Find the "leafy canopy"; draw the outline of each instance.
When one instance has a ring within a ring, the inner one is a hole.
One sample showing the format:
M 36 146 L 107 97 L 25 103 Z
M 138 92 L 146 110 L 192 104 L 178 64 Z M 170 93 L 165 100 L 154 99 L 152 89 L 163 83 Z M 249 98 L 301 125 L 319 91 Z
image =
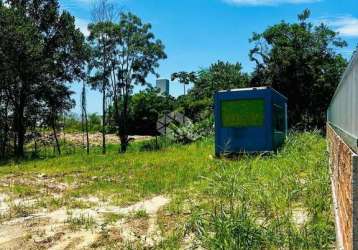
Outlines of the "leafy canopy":
M 306 10 L 298 16 L 298 22 L 291 24 L 283 21 L 280 23 L 267 28 L 264 32 L 260 34 L 254 33 L 250 41 L 255 45 L 250 51 L 250 59 L 256 63 L 256 67 L 252 77 L 251 84 L 255 86 L 264 85 L 269 85 L 288 97 L 289 122 L 291 126 L 303 129 L 316 128 L 314 127 L 322 128 L 325 123 L 325 113 L 338 83 L 341 75 L 346 65 L 346 61 L 341 55 L 336 53 L 336 49 L 346 46 L 346 42 L 337 37 L 339 35 L 323 23 L 317 26 L 309 21 L 310 14 L 310 10 Z

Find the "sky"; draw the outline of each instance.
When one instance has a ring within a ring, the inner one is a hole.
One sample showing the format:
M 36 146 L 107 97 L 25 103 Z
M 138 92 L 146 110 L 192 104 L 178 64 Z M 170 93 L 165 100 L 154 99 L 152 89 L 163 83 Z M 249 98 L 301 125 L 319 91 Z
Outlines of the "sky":
M 352 53 L 358 44 L 358 0 L 212 0 L 113 0 L 121 10 L 132 12 L 141 18 L 144 22 L 152 24 L 152 31 L 157 38 L 163 41 L 168 58 L 160 62 L 160 66 L 157 70 L 161 78 L 169 78 L 173 72 L 182 71 L 195 71 L 208 67 L 213 63 L 219 60 L 235 63 L 240 61 L 245 72 L 252 72 L 254 65 L 249 59 L 248 54 L 253 45 L 249 41 L 253 32 L 261 33 L 269 26 L 284 20 L 288 22 L 295 22 L 298 14 L 307 8 L 311 10 L 311 20 L 315 23 L 325 22 L 333 29 L 340 33 L 341 37 L 349 43 L 347 47 L 339 51 L 345 58 L 350 59 Z M 76 19 L 76 24 L 84 34 L 88 34 L 87 25 L 91 19 L 91 13 L 92 0 L 60 0 L 61 8 L 68 10 Z M 88 112 L 101 114 L 101 101 L 100 92 L 89 90 L 87 97 Z M 71 89 L 75 92 L 74 97 L 77 104 L 73 112 L 80 114 L 79 101 L 79 93 L 81 88 L 79 83 L 73 83 Z M 183 88 L 179 83 L 175 82 L 170 85 L 170 95 L 177 96 L 183 94 Z M 156 76 L 148 76 L 147 82 L 155 84 Z M 135 88 L 135 93 L 141 89 Z

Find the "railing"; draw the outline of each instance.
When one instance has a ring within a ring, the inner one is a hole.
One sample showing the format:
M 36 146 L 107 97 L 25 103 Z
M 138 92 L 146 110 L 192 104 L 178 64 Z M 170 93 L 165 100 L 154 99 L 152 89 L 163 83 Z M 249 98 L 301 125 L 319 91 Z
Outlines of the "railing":
M 357 152 L 358 150 L 358 50 L 351 60 L 343 75 L 334 95 L 331 102 L 327 112 L 327 121 L 331 124 L 350 147 Z

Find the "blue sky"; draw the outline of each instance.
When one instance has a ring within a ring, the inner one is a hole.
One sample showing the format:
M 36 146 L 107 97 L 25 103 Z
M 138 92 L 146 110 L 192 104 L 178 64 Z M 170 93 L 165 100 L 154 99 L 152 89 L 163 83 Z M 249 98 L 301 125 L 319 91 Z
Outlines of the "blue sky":
M 253 63 L 249 61 L 248 54 L 249 50 L 253 46 L 248 42 L 253 32 L 262 32 L 267 27 L 283 20 L 293 22 L 297 20 L 297 14 L 306 8 L 310 9 L 312 13 L 311 19 L 315 22 L 325 22 L 335 30 L 340 32 L 341 36 L 349 43 L 348 47 L 340 51 L 348 60 L 358 43 L 358 4 L 356 0 L 227 0 L 116 0 L 121 9 L 132 12 L 141 17 L 144 22 L 152 23 L 154 35 L 164 42 L 168 59 L 160 62 L 158 72 L 162 78 L 169 78 L 171 73 L 182 70 L 193 71 L 207 67 L 212 63 L 218 60 L 242 63 L 245 72 L 251 72 L 253 68 Z M 77 26 L 86 34 L 86 27 L 90 20 L 90 12 L 92 0 L 60 0 L 61 7 L 71 12 L 76 18 Z M 101 112 L 101 101 L 100 94 L 95 91 L 89 91 L 87 99 L 89 112 Z M 171 94 L 175 96 L 182 94 L 182 86 L 175 82 L 171 87 Z M 80 84 L 74 84 L 72 88 L 76 93 L 73 98 L 79 103 L 79 94 Z M 155 83 L 155 76 L 149 76 L 147 82 Z M 78 105 L 73 111 L 79 113 Z

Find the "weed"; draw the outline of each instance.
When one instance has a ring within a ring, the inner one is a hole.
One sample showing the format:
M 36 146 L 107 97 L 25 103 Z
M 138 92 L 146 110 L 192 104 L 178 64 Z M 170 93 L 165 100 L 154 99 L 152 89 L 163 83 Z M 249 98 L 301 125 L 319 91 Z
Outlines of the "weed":
M 89 215 L 85 216 L 87 215 L 82 214 L 78 217 L 74 217 L 70 212 L 69 215 L 65 222 L 65 223 L 69 224 L 71 230 L 77 230 L 83 228 L 87 230 L 93 228 L 96 224 L 96 220 L 95 222 L 94 218 Z
M 34 212 L 34 208 L 31 206 L 27 206 L 23 204 L 19 203 L 18 204 L 12 203 L 11 202 L 8 210 L 7 213 L 7 219 L 23 217 L 27 217 L 33 213 Z
M 144 218 L 148 218 L 149 216 L 147 212 L 145 211 L 147 210 L 140 209 L 142 210 L 135 211 L 132 215 L 133 218 L 137 219 Z
M 114 213 L 108 212 L 110 213 L 106 213 L 102 216 L 104 217 L 104 222 L 107 224 L 112 224 L 125 217 L 124 216 L 124 215 L 116 213 Z
M 31 187 L 27 185 L 11 184 L 10 187 L 10 192 L 11 192 L 18 197 L 23 198 L 23 197 L 27 197 L 35 195 L 37 192 L 37 190 L 32 187 Z

